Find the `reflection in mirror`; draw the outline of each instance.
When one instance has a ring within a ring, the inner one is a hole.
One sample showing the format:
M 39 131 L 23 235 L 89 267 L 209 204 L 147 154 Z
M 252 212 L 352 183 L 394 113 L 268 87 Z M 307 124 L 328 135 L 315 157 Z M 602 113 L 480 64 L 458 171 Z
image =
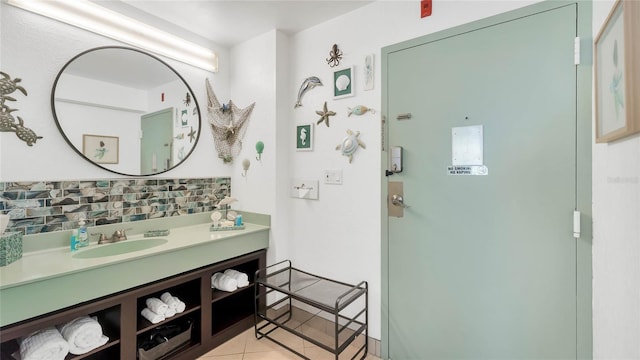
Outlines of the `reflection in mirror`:
M 190 88 L 179 74 L 160 59 L 135 49 L 120 47 L 103 47 L 86 51 L 73 58 L 63 67 L 55 81 L 52 92 L 52 111 L 58 127 L 68 143 L 81 155 L 98 166 L 115 173 L 136 176 L 162 173 L 178 165 L 191 154 L 199 138 L 201 121 L 198 104 Z

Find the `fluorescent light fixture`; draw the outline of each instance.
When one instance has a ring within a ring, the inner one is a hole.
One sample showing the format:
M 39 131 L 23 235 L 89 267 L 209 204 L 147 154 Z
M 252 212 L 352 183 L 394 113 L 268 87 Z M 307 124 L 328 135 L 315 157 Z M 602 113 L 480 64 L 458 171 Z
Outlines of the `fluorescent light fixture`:
M 218 61 L 217 54 L 207 48 L 200 46 L 131 18 L 105 8 L 86 0 L 7 0 L 8 4 L 96 33 L 197 67 L 214 72 L 218 71 Z

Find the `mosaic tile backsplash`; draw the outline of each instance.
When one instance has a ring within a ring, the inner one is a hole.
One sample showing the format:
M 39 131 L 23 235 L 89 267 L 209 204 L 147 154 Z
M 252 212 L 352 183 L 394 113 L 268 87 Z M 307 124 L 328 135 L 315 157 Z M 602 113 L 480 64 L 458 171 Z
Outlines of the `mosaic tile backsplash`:
M 229 195 L 231 182 L 229 177 L 212 178 L 168 179 L 128 179 L 64 181 L 22 182 L 0 182 L 0 213 L 11 215 L 7 231 L 13 231 L 28 235 L 77 228 L 80 220 L 84 218 L 87 226 L 121 223 L 211 211 L 220 200 Z

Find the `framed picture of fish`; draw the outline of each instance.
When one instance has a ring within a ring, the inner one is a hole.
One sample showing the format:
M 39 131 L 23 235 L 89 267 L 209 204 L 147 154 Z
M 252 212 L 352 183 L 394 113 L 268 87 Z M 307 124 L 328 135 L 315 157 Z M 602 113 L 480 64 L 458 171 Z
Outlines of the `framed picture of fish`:
M 92 161 L 99 164 L 119 164 L 119 138 L 113 136 L 95 135 L 83 134 L 83 155 Z
M 333 76 L 333 91 L 334 99 L 339 99 L 356 95 L 355 94 L 354 89 L 354 67 L 349 67 L 334 71 Z
M 594 45 L 594 63 L 596 142 L 601 143 L 610 142 L 640 132 L 640 108 L 634 100 L 640 96 L 640 47 L 636 46 L 640 39 L 640 23 L 636 20 L 640 18 L 640 2 L 629 0 L 617 0 L 595 40 Z
M 298 125 L 296 129 L 296 151 L 313 151 L 313 123 L 306 124 Z

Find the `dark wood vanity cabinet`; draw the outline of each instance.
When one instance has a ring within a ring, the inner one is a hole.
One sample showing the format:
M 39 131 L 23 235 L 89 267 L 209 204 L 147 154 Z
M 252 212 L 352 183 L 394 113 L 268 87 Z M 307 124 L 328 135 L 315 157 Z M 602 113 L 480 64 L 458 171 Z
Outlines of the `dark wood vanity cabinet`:
M 78 317 L 87 315 L 96 317 L 109 341 L 103 346 L 83 355 L 68 355 L 66 359 L 137 359 L 138 344 L 148 337 L 151 332 L 159 326 L 165 325 L 191 323 L 190 341 L 162 359 L 178 359 L 191 360 L 200 356 L 252 326 L 254 321 L 254 275 L 257 270 L 266 266 L 266 250 L 261 250 L 213 264 L 102 298 L 10 325 L 0 329 L 0 355 L 2 360 L 15 359 L 11 356 L 19 349 L 18 340 L 40 329 L 63 324 Z M 167 291 L 185 303 L 185 311 L 154 325 L 140 314 L 146 303 L 146 298 L 159 297 Z M 249 277 L 250 285 L 232 292 L 225 292 L 211 289 L 211 276 L 215 273 L 224 271 L 231 268 L 246 273 Z M 261 294 L 259 303 L 264 303 L 264 294 Z

